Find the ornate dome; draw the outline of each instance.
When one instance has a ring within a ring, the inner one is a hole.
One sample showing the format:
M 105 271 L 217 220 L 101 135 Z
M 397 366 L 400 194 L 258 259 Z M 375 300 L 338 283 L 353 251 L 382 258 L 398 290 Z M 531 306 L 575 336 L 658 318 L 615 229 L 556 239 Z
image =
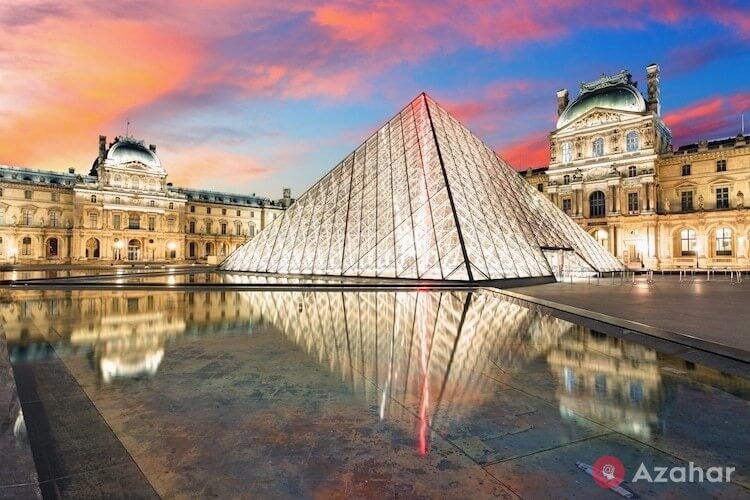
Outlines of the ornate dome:
M 123 137 L 118 137 L 117 140 L 109 149 L 106 156 L 106 161 L 111 164 L 125 164 L 137 162 L 143 165 L 148 169 L 160 172 L 164 172 L 157 155 L 142 143 L 131 138 Z
M 571 103 L 567 107 L 560 116 L 557 123 L 557 129 L 561 128 L 575 120 L 593 108 L 601 108 L 621 111 L 638 112 L 646 112 L 645 100 L 632 81 L 629 73 L 624 71 L 616 76 L 603 76 L 599 79 L 592 82 L 581 84 L 581 95 Z

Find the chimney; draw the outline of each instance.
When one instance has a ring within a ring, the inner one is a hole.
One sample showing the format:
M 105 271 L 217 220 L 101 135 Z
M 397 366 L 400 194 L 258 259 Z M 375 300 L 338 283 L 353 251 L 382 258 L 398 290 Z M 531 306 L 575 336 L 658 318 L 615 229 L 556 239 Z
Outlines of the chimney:
M 560 116 L 564 111 L 567 107 L 569 103 L 569 94 L 567 89 L 562 89 L 557 92 L 557 115 Z
M 106 136 L 104 135 L 99 135 L 99 153 L 98 157 L 99 163 L 103 162 L 106 155 Z
M 68 173 L 70 174 L 74 174 L 75 172 L 75 168 L 71 167 L 68 168 Z
M 149 150 L 154 153 L 156 153 L 156 145 L 152 144 L 149 145 Z
M 659 66 L 656 64 L 651 64 L 646 67 L 647 79 L 648 100 L 647 107 L 649 111 L 653 111 L 658 115 L 660 115 L 660 75 Z

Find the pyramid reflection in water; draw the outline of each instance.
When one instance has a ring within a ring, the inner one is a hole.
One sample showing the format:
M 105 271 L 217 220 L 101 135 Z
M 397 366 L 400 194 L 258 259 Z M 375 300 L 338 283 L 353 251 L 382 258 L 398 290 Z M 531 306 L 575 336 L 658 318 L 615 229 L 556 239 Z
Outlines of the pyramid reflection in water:
M 564 251 L 573 259 L 594 270 L 610 271 L 622 268 L 617 260 L 503 161 L 494 152 L 425 94 L 421 94 L 304 194 L 283 216 L 229 256 L 221 266 L 226 270 L 289 274 L 477 281 L 553 277 L 553 267 L 546 256 Z

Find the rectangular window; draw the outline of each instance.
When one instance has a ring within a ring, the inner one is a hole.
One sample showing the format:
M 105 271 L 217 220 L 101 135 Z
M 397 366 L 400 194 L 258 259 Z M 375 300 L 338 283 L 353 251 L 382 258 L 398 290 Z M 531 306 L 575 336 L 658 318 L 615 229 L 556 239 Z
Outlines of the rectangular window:
M 242 227 L 241 222 L 235 222 L 235 234 L 237 235 L 241 235 L 241 229 Z
M 174 204 L 173 202 L 169 202 L 168 207 L 170 210 L 173 209 L 174 209 Z
M 562 207 L 564 212 L 569 215 L 571 213 L 572 207 L 572 202 L 571 198 L 564 198 L 562 201 Z
M 222 215 L 226 215 L 227 211 L 226 209 L 222 209 Z
M 724 209 L 729 208 L 729 187 L 716 188 L 716 209 Z
M 250 211 L 250 217 L 253 218 L 254 216 L 254 211 Z
M 225 223 L 221 223 L 220 228 L 221 233 L 222 235 L 226 235 L 227 233 L 227 224 Z
M 209 214 L 211 214 L 211 207 L 207 207 L 206 209 L 206 213 Z
M 60 198 L 60 193 L 56 192 L 52 192 L 51 195 L 51 201 L 55 202 L 59 202 Z
M 155 229 L 156 222 L 156 218 L 152 216 L 151 216 L 149 217 L 148 218 L 148 230 L 150 231 L 154 231 Z
M 116 231 L 117 230 L 121 229 L 121 215 L 119 214 L 114 214 L 113 217 L 113 227 Z
M 59 221 L 59 215 L 58 213 L 53 211 L 49 213 L 49 221 L 50 227 L 54 227 L 52 228 L 58 227 Z
M 189 227 L 188 232 L 191 233 L 195 233 L 195 221 L 189 221 Z
M 693 191 L 682 191 L 681 194 L 681 211 L 685 212 L 686 211 L 693 211 Z
M 241 210 L 237 210 L 236 212 L 236 216 L 239 217 L 241 216 Z
M 686 164 L 682 166 L 682 176 L 687 176 L 691 175 L 691 166 L 690 164 Z
M 195 212 L 195 206 L 190 206 L 190 212 L 193 213 Z
M 727 164 L 725 159 L 721 159 L 723 160 L 717 160 L 716 164 L 717 168 L 717 172 L 725 172 L 727 169 Z
M 130 216 L 129 214 L 128 225 L 128 229 L 140 229 L 140 219 L 139 215 L 135 214 L 131 214 Z
M 538 183 L 537 186 L 537 190 L 540 192 L 544 192 L 544 184 L 542 183 Z
M 637 192 L 628 192 L 628 213 L 635 213 L 639 211 L 639 197 Z
M 24 198 L 27 199 L 32 199 L 33 195 L 33 192 L 30 190 L 25 190 L 24 193 Z
M 211 234 L 212 232 L 212 223 L 211 221 L 207 221 L 206 224 L 206 232 L 207 234 Z
M 89 215 L 89 227 L 92 228 L 97 228 L 98 224 L 98 214 L 93 213 Z
M 168 219 L 167 222 L 167 231 L 169 232 L 173 232 L 174 230 L 174 219 Z
M 22 224 L 27 226 L 31 226 L 33 221 L 33 212 L 30 210 L 23 210 L 22 215 Z

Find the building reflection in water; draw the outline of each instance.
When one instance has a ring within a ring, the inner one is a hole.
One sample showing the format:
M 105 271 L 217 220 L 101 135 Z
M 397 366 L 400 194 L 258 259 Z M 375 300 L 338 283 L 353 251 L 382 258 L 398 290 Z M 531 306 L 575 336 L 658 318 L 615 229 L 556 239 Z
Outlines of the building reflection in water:
M 467 417 L 496 396 L 499 376 L 505 384 L 528 385 L 526 373 L 549 370 L 554 393 L 564 419 L 588 418 L 635 437 L 648 439 L 654 429 L 662 426 L 663 407 L 669 400 L 664 374 L 686 373 L 684 362 L 658 354 L 653 349 L 600 334 L 525 306 L 492 291 L 397 291 L 162 292 L 130 291 L 101 293 L 93 291 L 13 292 L 0 303 L 0 315 L 12 360 L 17 363 L 50 356 L 53 349 L 58 355 L 85 354 L 104 383 L 113 383 L 122 378 L 153 376 L 169 351 L 168 345 L 186 335 L 192 336 L 249 333 L 259 326 L 275 328 L 343 380 L 362 398 L 376 406 L 381 420 L 417 418 L 416 439 L 420 452 L 428 453 L 430 429 L 445 429 Z M 706 367 L 693 368 L 689 376 L 748 395 L 748 381 L 721 375 Z

